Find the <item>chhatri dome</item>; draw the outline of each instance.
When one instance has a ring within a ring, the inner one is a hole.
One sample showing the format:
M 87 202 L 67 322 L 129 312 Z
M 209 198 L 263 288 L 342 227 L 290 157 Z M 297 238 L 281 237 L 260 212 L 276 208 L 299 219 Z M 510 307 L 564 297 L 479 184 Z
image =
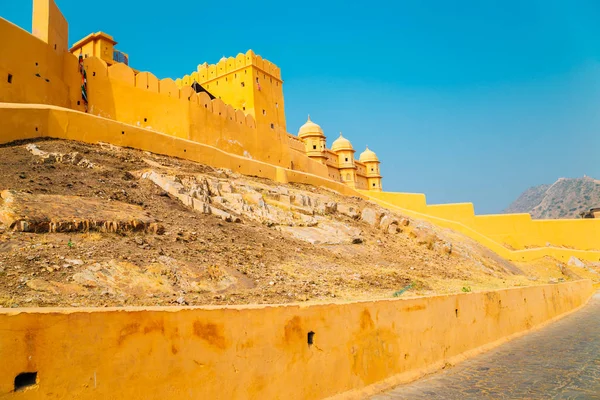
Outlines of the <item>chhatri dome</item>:
M 360 154 L 359 161 L 362 162 L 379 162 L 379 160 L 376 154 L 376 153 L 371 150 L 367 146 L 365 151 Z
M 309 136 L 320 136 L 324 137 L 325 136 L 322 129 L 319 125 L 312 122 L 309 115 L 306 123 L 300 127 L 298 134 L 299 137 L 301 138 Z
M 332 144 L 332 146 L 331 150 L 335 152 L 338 151 L 345 150 L 349 150 L 354 151 L 352 146 L 349 140 L 343 137 L 342 133 L 340 131 L 340 135 L 339 138 L 335 140 Z

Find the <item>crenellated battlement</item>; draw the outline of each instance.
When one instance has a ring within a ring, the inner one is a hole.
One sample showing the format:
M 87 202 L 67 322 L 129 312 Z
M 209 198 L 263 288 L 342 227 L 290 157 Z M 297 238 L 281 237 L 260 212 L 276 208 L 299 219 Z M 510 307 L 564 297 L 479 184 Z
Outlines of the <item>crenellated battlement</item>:
M 199 105 L 209 111 L 213 114 L 226 120 L 240 124 L 252 129 L 256 129 L 256 123 L 252 115 L 245 113 L 241 110 L 236 110 L 230 105 L 225 104 L 221 99 L 211 99 L 208 94 L 204 92 L 196 93 L 190 86 L 178 87 L 175 81 L 169 78 L 159 80 L 156 76 L 149 72 L 140 72 L 136 73 L 132 68 L 122 63 L 117 63 L 110 66 L 102 59 L 95 57 L 89 57 L 84 60 L 84 66 L 87 72 L 88 80 L 89 84 L 93 85 L 95 80 L 109 80 L 120 84 L 169 97 L 174 99 L 185 100 Z M 90 101 L 94 101 L 94 92 L 90 92 Z M 273 129 L 278 131 L 278 126 Z
M 273 63 L 255 54 L 252 50 L 248 50 L 245 54 L 240 53 L 235 57 L 222 58 L 218 63 L 214 64 L 203 63 L 198 65 L 196 71 L 175 80 L 178 87 L 187 86 L 191 85 L 194 81 L 203 84 L 230 74 L 244 69 L 250 66 L 255 68 L 275 79 L 282 83 L 280 68 Z

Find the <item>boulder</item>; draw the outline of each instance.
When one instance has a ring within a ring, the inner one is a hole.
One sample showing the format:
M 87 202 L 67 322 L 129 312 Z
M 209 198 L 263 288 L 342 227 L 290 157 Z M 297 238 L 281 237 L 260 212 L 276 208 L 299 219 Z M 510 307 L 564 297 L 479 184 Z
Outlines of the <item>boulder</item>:
M 585 266 L 585 264 L 580 260 L 577 257 L 571 256 L 567 264 L 570 266 L 578 267 L 580 268 L 584 268 Z
M 381 213 L 375 210 L 376 209 L 368 208 L 369 207 L 362 209 L 361 216 L 361 220 L 371 225 L 372 226 L 378 226 L 378 225 L 380 221 Z
M 387 232 L 387 230 L 390 225 L 393 221 L 391 217 L 388 215 L 384 215 L 381 219 L 379 226 L 382 231 Z
M 424 229 L 417 227 L 410 231 L 409 237 L 410 236 L 415 239 L 419 245 L 423 245 L 427 247 L 427 248 L 431 250 L 435 248 L 435 244 L 440 240 L 435 234 L 428 231 Z
M 353 219 L 357 219 L 361 216 L 360 215 L 356 207 L 346 204 L 342 203 L 338 203 L 336 208 L 338 213 L 345 215 Z

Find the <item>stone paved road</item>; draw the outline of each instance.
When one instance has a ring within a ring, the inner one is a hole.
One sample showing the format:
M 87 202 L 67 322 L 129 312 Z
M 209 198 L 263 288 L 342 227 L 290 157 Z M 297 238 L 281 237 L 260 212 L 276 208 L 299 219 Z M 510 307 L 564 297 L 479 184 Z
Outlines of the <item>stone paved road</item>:
M 514 340 L 491 351 L 459 364 L 457 366 L 407 385 L 400 386 L 389 392 L 375 396 L 370 400 L 425 399 L 576 399 L 600 399 L 600 293 L 596 293 L 585 308 L 540 330 Z

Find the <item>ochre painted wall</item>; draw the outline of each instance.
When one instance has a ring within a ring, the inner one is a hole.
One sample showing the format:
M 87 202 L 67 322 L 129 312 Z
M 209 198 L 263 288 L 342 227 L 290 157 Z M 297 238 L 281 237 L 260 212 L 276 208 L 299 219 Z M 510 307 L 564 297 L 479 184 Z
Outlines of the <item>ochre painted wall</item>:
M 0 309 L 0 397 L 26 399 L 64 398 L 97 399 L 321 399 L 351 390 L 358 390 L 385 380 L 388 385 L 411 379 L 484 349 L 576 309 L 586 303 L 593 291 L 591 281 L 577 281 L 562 284 L 453 295 L 418 298 L 315 305 L 301 305 L 182 308 L 177 307 L 70 309 Z M 38 386 L 20 393 L 12 393 L 14 378 L 21 372 L 37 372 Z M 309 331 L 314 333 L 312 346 L 308 344 Z
M 265 128 L 278 127 L 285 131 L 286 127 L 284 107 L 283 86 L 280 69 L 274 64 L 249 50 L 246 54 L 239 53 L 236 57 L 223 58 L 216 64 L 202 64 L 197 66 L 197 71 L 176 80 L 178 87 L 189 87 L 195 80 L 213 95 L 236 108 L 253 115 L 259 126 Z
M 249 158 L 229 153 L 215 147 L 115 121 L 113 120 L 54 106 L 7 103 L 0 103 L 0 118 L 2 129 L 0 133 L 0 144 L 22 139 L 42 137 L 48 137 L 93 143 L 104 142 L 120 146 L 130 147 L 159 154 L 191 160 L 219 168 L 227 168 L 245 175 L 264 177 L 279 182 L 295 182 L 325 187 L 347 195 L 365 197 L 343 184 L 320 176 L 301 171 L 291 170 Z M 316 162 L 319 167 L 326 167 Z
M 425 195 L 417 194 L 383 192 L 379 193 L 360 191 L 382 205 L 414 217 L 428 220 L 438 225 L 458 231 L 476 240 L 501 256 L 511 260 L 528 261 L 545 256 L 551 256 L 565 262 L 572 256 L 591 261 L 600 261 L 600 219 L 552 220 L 532 220 L 529 214 L 484 215 L 474 216 L 472 204 L 466 203 L 427 206 Z
M 49 104 L 83 110 L 83 105 L 78 106 L 76 101 L 81 99 L 80 83 L 81 79 L 78 74 L 76 57 L 65 51 L 59 52 L 51 46 L 27 32 L 0 17 L 0 72 L 0 102 Z

